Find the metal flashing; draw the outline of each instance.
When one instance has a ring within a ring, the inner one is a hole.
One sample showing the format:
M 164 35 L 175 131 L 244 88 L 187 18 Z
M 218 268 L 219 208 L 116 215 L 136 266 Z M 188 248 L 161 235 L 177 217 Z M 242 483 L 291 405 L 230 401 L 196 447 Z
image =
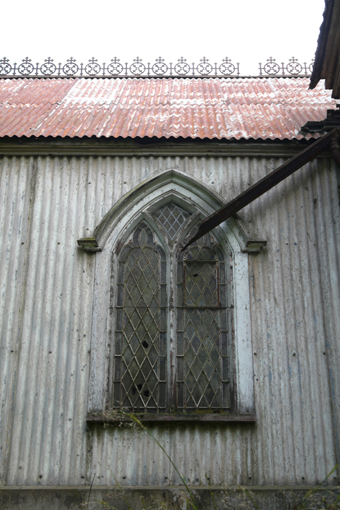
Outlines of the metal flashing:
M 237 141 L 233 140 L 187 139 L 160 139 L 156 138 L 148 139 L 149 143 L 141 143 L 147 139 L 129 138 L 74 138 L 28 138 L 6 137 L 0 140 L 0 156 L 84 156 L 105 157 L 112 156 L 131 157 L 142 156 L 146 157 L 169 156 L 193 156 L 212 157 L 231 156 L 236 157 L 240 156 L 259 157 L 291 157 L 312 143 L 313 139 L 307 140 L 276 140 L 270 141 L 256 140 L 243 140 Z M 323 157 L 328 155 L 324 152 Z

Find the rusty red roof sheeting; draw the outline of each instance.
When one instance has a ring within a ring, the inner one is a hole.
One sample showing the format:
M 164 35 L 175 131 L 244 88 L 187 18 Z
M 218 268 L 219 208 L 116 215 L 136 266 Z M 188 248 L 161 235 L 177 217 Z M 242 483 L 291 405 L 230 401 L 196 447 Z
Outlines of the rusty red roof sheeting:
M 45 79 L 23 78 L 23 79 L 0 79 L 0 136 L 69 137 L 176 137 L 220 139 L 300 139 L 299 130 L 308 121 L 318 121 L 325 118 L 327 109 L 335 109 L 336 103 L 320 83 L 314 90 L 309 90 L 309 78 L 213 78 L 191 79 L 187 78 L 149 79 L 84 79 L 80 78 L 60 79 Z

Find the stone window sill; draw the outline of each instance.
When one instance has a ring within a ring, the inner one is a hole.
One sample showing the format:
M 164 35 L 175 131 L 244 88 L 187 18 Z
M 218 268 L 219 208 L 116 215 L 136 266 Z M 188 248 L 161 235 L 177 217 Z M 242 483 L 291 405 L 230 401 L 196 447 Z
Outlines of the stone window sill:
M 173 423 L 188 422 L 210 422 L 214 423 L 227 422 L 235 422 L 239 423 L 241 422 L 252 423 L 256 422 L 256 415 L 236 415 L 219 413 L 209 414 L 164 414 L 144 413 L 134 415 L 141 423 L 156 422 L 169 422 Z M 101 414 L 88 413 L 86 421 L 90 424 L 103 424 L 107 423 L 114 424 L 114 423 L 118 424 L 122 422 L 129 422 L 133 421 L 127 416 L 108 416 Z

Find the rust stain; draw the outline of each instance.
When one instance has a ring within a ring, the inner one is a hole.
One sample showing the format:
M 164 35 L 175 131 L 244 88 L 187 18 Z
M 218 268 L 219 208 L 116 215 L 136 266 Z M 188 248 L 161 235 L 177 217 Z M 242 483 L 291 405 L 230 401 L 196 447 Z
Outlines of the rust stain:
M 23 78 L 23 79 L 0 79 L 0 136 L 71 137 L 174 137 L 220 139 L 302 139 L 298 129 L 308 121 L 317 121 L 325 118 L 327 109 L 336 109 L 336 102 L 320 83 L 314 90 L 309 90 L 309 78 L 208 78 L 196 79 L 180 78 L 158 79 L 84 79 L 80 78 L 60 79 L 45 79 Z

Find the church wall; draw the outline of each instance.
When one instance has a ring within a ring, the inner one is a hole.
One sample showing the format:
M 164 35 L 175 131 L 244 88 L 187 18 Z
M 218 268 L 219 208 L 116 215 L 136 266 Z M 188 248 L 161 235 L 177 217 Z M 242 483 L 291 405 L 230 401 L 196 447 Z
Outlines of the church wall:
M 118 481 L 121 486 L 166 486 L 180 483 L 178 476 L 155 441 L 141 431 L 118 427 L 86 426 L 86 421 L 95 258 L 101 254 L 87 254 L 77 247 L 77 239 L 88 236 L 113 204 L 132 188 L 146 179 L 171 168 L 184 172 L 210 187 L 228 201 L 282 163 L 283 158 L 263 157 L 5 157 L 0 161 L 1 297 L 0 321 L 2 354 L 0 360 L 1 387 L 0 464 L 2 486 L 112 486 Z M 256 424 L 217 424 L 155 425 L 149 427 L 191 485 L 293 486 L 319 484 L 339 461 L 340 377 L 338 368 L 340 344 L 339 297 L 339 244 L 340 236 L 338 176 L 335 164 L 328 158 L 321 158 L 302 169 L 242 211 L 240 215 L 252 236 L 267 239 L 267 248 L 249 257 Z M 333 472 L 328 483 L 337 484 L 337 474 Z

